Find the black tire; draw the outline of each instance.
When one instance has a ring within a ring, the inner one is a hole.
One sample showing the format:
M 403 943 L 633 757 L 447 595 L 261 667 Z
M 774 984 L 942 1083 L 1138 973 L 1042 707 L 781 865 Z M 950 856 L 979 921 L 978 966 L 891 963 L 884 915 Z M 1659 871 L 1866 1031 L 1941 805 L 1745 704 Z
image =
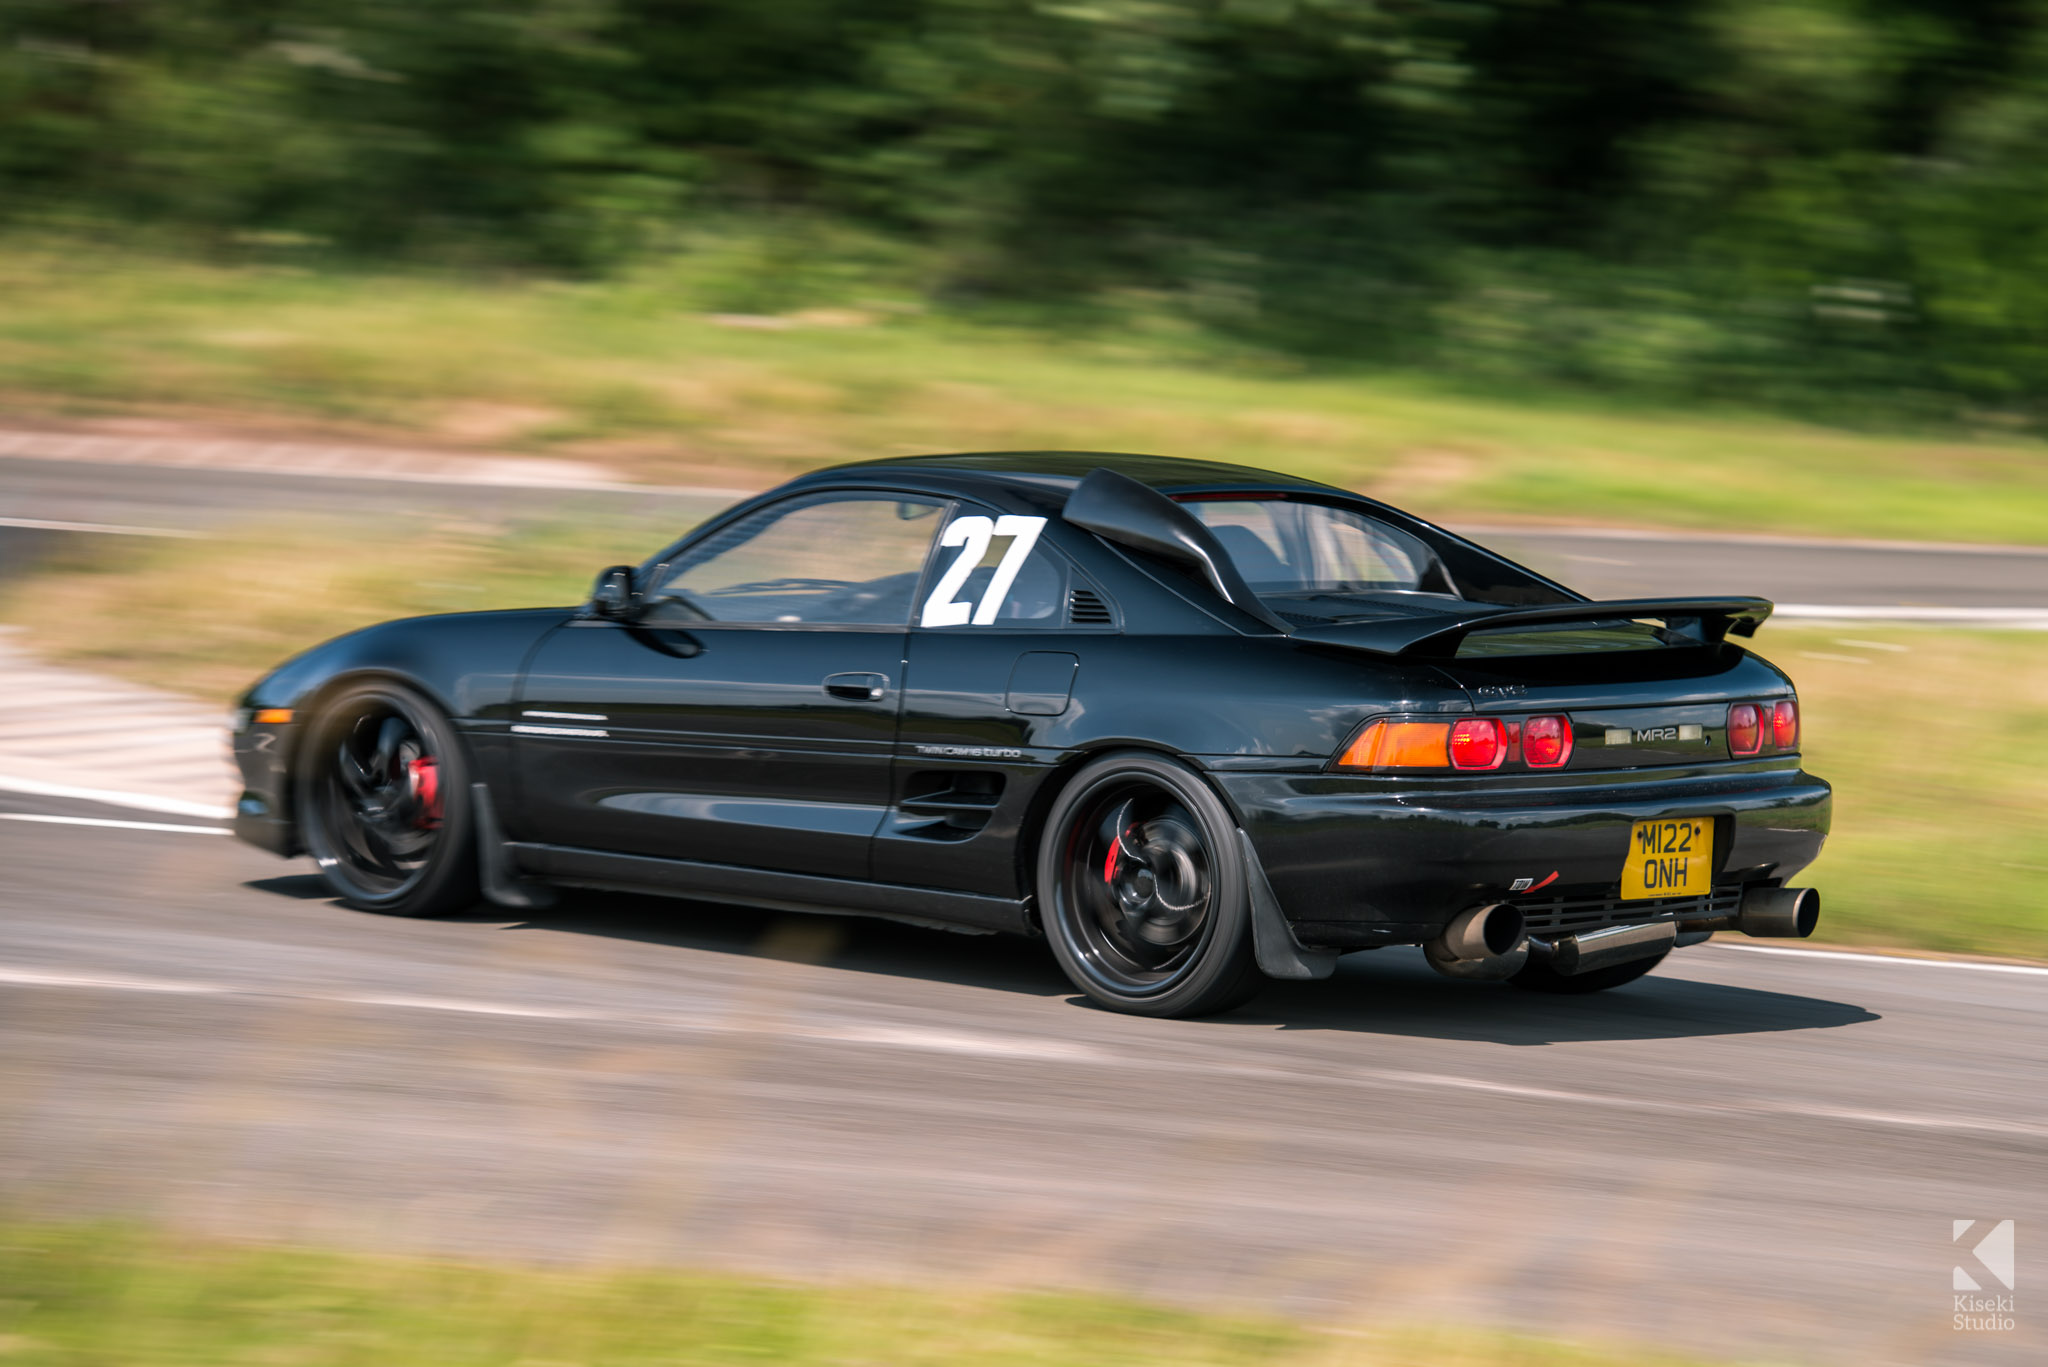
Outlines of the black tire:
M 1035 882 L 1046 933 L 1062 969 L 1076 986 L 1097 1003 L 1122 1012 L 1161 1017 L 1186 1017 L 1225 1011 L 1249 1000 L 1266 982 L 1255 965 L 1247 876 L 1231 814 L 1196 773 L 1166 757 L 1129 751 L 1098 758 L 1079 771 L 1054 800 L 1039 845 Z
M 1526 990 L 1565 995 L 1582 995 L 1614 988 L 1635 981 L 1652 971 L 1668 957 L 1668 949 L 1664 954 L 1575 975 L 1561 974 L 1548 964 L 1533 960 L 1507 980 L 1512 985 Z
M 327 884 L 344 903 L 357 909 L 413 917 L 446 915 L 472 907 L 479 899 L 474 810 L 470 794 L 471 765 L 451 722 L 430 702 L 402 684 L 375 682 L 351 686 L 320 705 L 297 757 L 296 793 L 302 838 Z

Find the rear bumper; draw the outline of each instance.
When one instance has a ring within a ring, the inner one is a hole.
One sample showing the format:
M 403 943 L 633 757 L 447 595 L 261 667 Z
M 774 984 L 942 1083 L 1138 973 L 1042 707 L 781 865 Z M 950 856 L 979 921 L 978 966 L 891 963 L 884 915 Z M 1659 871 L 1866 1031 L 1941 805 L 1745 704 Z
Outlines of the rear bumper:
M 1327 774 L 1223 773 L 1212 775 L 1253 842 L 1283 913 L 1304 943 L 1347 946 L 1419 942 L 1435 936 L 1461 909 L 1503 900 L 1524 908 L 1534 934 L 1559 933 L 1628 921 L 1706 914 L 1750 884 L 1784 882 L 1818 857 L 1830 825 L 1831 787 L 1788 759 L 1635 771 L 1620 782 L 1613 771 L 1583 775 L 1411 779 Z M 1678 816 L 1711 817 L 1715 822 L 1715 897 L 1619 903 L 1619 882 L 1633 821 Z M 1532 885 L 1518 894 L 1513 885 L 1523 878 Z

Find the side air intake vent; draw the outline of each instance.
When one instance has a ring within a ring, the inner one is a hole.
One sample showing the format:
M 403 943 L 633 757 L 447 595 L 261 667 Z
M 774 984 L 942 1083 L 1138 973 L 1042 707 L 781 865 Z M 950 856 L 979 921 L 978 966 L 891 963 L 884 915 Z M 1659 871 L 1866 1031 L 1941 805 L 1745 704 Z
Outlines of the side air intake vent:
M 1069 594 L 1068 621 L 1071 625 L 1111 624 L 1114 619 L 1110 608 L 1100 596 L 1090 589 L 1076 587 Z

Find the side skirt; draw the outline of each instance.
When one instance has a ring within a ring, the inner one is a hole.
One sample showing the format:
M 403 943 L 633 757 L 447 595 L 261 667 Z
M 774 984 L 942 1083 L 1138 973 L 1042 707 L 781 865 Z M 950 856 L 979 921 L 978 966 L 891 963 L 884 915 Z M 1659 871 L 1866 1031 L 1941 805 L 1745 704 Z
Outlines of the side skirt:
M 602 851 L 541 843 L 509 842 L 503 847 L 521 872 L 561 883 L 735 903 L 777 910 L 865 915 L 975 933 L 1035 934 L 1027 902 L 950 891 Z

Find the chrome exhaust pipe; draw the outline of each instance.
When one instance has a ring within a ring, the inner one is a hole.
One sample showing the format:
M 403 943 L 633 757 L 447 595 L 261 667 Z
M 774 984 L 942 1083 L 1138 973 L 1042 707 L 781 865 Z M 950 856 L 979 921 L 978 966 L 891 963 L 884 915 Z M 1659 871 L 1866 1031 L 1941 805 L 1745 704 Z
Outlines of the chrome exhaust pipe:
M 1559 938 L 1551 943 L 1548 963 L 1559 974 L 1572 976 L 1652 957 L 1660 957 L 1675 947 L 1678 931 L 1674 922 L 1664 921 L 1646 924 L 1617 926 Z
M 1469 981 L 1499 981 L 1515 974 L 1526 964 L 1529 952 L 1524 917 L 1518 908 L 1502 902 L 1468 909 L 1454 918 L 1439 936 L 1424 945 L 1425 955 L 1432 967 L 1443 975 Z
M 1745 892 L 1737 911 L 1731 915 L 1683 921 L 1685 931 L 1737 930 L 1749 936 L 1760 938 L 1808 938 L 1814 933 L 1820 914 L 1820 894 L 1814 888 L 1754 887 Z
M 1744 894 L 1738 914 L 1737 929 L 1752 937 L 1808 938 L 1814 933 L 1820 914 L 1820 895 L 1815 888 L 1753 888 Z

